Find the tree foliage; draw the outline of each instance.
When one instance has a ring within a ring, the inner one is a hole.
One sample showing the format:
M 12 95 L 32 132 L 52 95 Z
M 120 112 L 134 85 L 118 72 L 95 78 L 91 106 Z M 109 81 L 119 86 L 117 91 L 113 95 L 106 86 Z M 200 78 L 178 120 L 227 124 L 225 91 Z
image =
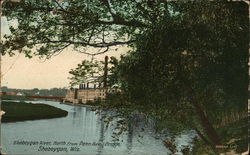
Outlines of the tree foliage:
M 11 35 L 5 36 L 4 49 L 4 53 L 12 53 L 17 50 L 24 52 L 28 55 L 32 54 L 32 49 L 36 49 L 35 54 L 50 56 L 70 46 L 83 53 L 87 53 L 84 48 L 87 47 L 93 47 L 102 48 L 104 49 L 96 53 L 88 53 L 94 55 L 108 51 L 110 47 L 120 45 L 129 44 L 135 41 L 134 35 L 139 34 L 145 29 L 150 28 L 154 21 L 161 17 L 164 10 L 165 10 L 164 3 L 151 1 L 137 1 L 133 0 L 129 1 L 112 0 L 67 0 L 60 2 L 56 0 L 49 1 L 47 0 L 40 1 L 36 0 L 23 0 L 19 3 L 14 3 L 10 1 L 4 1 L 3 15 L 5 15 L 9 21 L 14 20 L 18 22 L 18 26 L 16 27 L 10 26 Z
M 248 13 L 247 6 L 243 3 L 206 3 L 202 2 L 184 3 L 179 3 L 175 2 L 172 6 L 176 12 L 171 16 L 167 15 L 157 22 L 154 27 L 137 36 L 135 44 L 135 50 L 122 58 L 118 66 L 122 83 L 122 88 L 128 97 L 129 107 L 149 115 L 157 120 L 161 128 L 171 128 L 171 131 L 182 131 L 186 129 L 193 129 L 199 132 L 204 139 L 213 146 L 221 143 L 221 137 L 218 136 L 215 130 L 215 126 L 221 122 L 225 117 L 229 116 L 233 113 L 240 113 L 242 117 L 248 116 L 244 111 L 247 107 L 248 73 L 248 20 Z
M 134 111 L 143 112 L 158 121 L 161 128 L 173 127 L 174 131 L 181 131 L 185 129 L 194 129 L 206 141 L 213 147 L 221 142 L 215 130 L 215 126 L 221 122 L 222 118 L 233 112 L 240 112 L 247 107 L 248 69 L 248 38 L 249 30 L 248 5 L 243 2 L 233 2 L 219 1 L 211 2 L 198 0 L 190 2 L 184 1 L 169 2 L 164 0 L 133 0 L 129 1 L 113 0 L 67 0 L 63 2 L 26 0 L 19 3 L 4 2 L 4 12 L 8 20 L 18 20 L 18 28 L 11 27 L 11 36 L 5 36 L 4 47 L 5 53 L 10 53 L 16 50 L 24 51 L 29 56 L 33 48 L 37 48 L 36 54 L 50 56 L 70 46 L 81 52 L 93 55 L 104 53 L 114 46 L 128 44 L 132 49 L 130 53 L 121 57 L 120 61 L 112 60 L 114 66 L 110 68 L 112 82 L 121 84 L 122 93 L 111 95 L 105 106 L 111 108 L 117 108 L 120 113 L 125 114 L 133 113 Z M 89 77 L 98 72 L 98 65 L 85 61 L 71 72 L 75 81 L 86 81 Z M 86 47 L 104 48 L 97 53 L 89 53 L 85 51 Z
M 239 4 L 216 3 L 212 4 L 202 3 L 194 8 L 194 3 L 188 3 L 174 6 L 178 8 L 182 7 L 178 12 L 178 14 L 172 18 L 165 17 L 158 23 L 156 23 L 154 28 L 145 32 L 136 39 L 136 50 L 127 56 L 122 58 L 120 65 L 121 76 L 124 80 L 124 89 L 128 90 L 132 98 L 139 102 L 136 104 L 145 104 L 151 107 L 157 103 L 159 104 L 159 108 L 162 108 L 161 101 L 163 105 L 169 100 L 175 109 L 181 108 L 186 111 L 191 107 L 184 102 L 190 102 L 186 99 L 190 97 L 190 91 L 194 91 L 195 95 L 201 104 L 205 106 L 204 108 L 213 113 L 218 109 L 218 116 L 222 109 L 235 107 L 239 110 L 246 108 L 248 80 L 248 68 L 247 64 L 248 60 L 247 54 L 248 42 L 247 36 L 248 32 L 247 14 L 238 10 L 243 6 Z M 181 103 L 179 108 L 177 103 Z M 200 14 L 200 16 L 195 15 Z
M 103 75 L 102 77 L 103 69 L 103 68 L 101 64 L 104 64 L 99 61 L 95 61 L 83 60 L 82 63 L 77 65 L 77 68 L 73 69 L 72 68 L 69 72 L 72 76 L 68 79 L 70 79 L 70 85 L 73 86 L 78 85 L 84 83 L 94 83 L 99 82 L 99 83 L 103 81 Z
M 81 64 L 78 64 L 76 68 L 75 69 L 71 69 L 69 72 L 71 75 L 70 79 L 69 77 L 70 83 L 70 84 L 72 87 L 83 83 L 93 83 L 93 84 L 97 83 L 101 84 L 103 82 L 104 78 L 104 61 L 92 60 L 91 61 L 87 60 L 83 60 Z M 107 76 L 108 82 L 109 87 L 119 87 L 121 84 L 118 77 L 119 71 L 117 67 L 118 63 L 118 59 L 114 57 L 110 57 L 110 59 L 108 62 L 108 69 L 107 67 L 108 72 Z

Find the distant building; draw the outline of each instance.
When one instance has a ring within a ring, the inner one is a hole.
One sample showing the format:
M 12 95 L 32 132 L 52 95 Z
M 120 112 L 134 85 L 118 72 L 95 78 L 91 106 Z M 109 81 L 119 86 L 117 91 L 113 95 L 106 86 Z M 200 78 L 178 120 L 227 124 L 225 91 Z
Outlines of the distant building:
M 110 93 L 118 92 L 121 90 L 114 88 L 88 88 L 86 89 L 72 89 L 68 90 L 68 91 L 64 100 L 64 102 L 79 103 L 86 103 L 88 101 L 94 101 L 98 99 L 105 99 L 107 94 Z
M 20 96 L 24 96 L 24 93 L 20 92 L 19 92 L 15 95 Z
M 117 88 L 112 88 L 108 87 L 108 77 L 107 79 L 108 71 L 108 58 L 109 57 L 105 56 L 104 73 L 103 85 L 100 83 L 98 83 L 98 87 L 96 83 L 93 83 L 93 88 L 90 88 L 89 85 L 90 84 L 89 82 L 82 84 L 79 85 L 79 89 L 70 88 L 67 92 L 66 96 L 65 97 L 64 102 L 79 103 L 85 103 L 88 101 L 94 101 L 98 99 L 105 99 L 107 94 L 110 93 L 118 92 L 121 90 Z M 118 87 L 117 85 L 116 87 Z

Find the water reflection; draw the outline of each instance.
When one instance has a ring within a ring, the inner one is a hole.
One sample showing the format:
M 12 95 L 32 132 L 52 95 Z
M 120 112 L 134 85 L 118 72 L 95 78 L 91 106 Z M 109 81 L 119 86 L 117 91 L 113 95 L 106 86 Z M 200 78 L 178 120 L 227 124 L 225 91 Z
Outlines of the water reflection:
M 104 143 L 104 123 L 102 119 L 100 122 L 101 125 L 100 130 L 100 134 L 99 143 L 102 144 Z M 97 151 L 97 155 L 101 155 L 104 147 L 103 145 L 99 145 Z
M 128 127 L 128 132 L 127 143 L 126 147 L 127 146 L 128 153 L 130 154 L 133 146 L 133 129 L 132 122 L 129 122 Z
M 135 116 L 129 123 L 129 127 L 126 133 L 122 134 L 118 142 L 121 145 L 116 147 L 99 145 L 79 146 L 80 151 L 76 152 L 48 152 L 44 151 L 38 152 L 38 146 L 33 146 L 15 145 L 12 143 L 16 140 L 33 141 L 62 141 L 78 143 L 82 142 L 91 143 L 97 143 L 102 144 L 107 143 L 113 143 L 112 134 L 114 130 L 114 125 L 106 128 L 104 122 L 100 119 L 100 115 L 96 115 L 89 107 L 81 107 L 65 105 L 56 102 L 46 101 L 48 102 L 43 101 L 46 104 L 52 105 L 68 111 L 68 116 L 60 118 L 42 120 L 28 121 L 12 123 L 6 123 L 2 124 L 2 131 L 3 151 L 9 154 L 43 155 L 48 154 L 61 154 L 59 155 L 68 154 L 75 155 L 79 154 L 84 155 L 120 155 L 127 154 L 136 155 L 140 154 L 153 155 L 166 155 L 168 151 L 159 139 L 155 139 L 154 130 L 154 122 L 149 120 L 149 123 L 145 123 L 144 119 L 141 115 Z M 180 143 L 184 142 L 189 143 L 190 139 L 187 135 L 186 138 L 179 142 Z M 40 103 L 41 101 L 38 101 L 34 103 Z M 143 137 L 139 138 L 141 134 Z M 144 130 L 142 133 L 142 127 Z

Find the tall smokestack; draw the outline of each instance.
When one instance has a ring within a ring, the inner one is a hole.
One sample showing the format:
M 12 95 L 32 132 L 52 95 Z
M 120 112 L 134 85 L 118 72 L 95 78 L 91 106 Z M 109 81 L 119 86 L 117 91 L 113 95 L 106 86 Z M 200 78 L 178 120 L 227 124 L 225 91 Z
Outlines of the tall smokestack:
M 105 60 L 104 71 L 104 81 L 103 79 L 104 84 L 104 88 L 107 88 L 107 81 L 108 67 L 108 56 L 105 56 Z

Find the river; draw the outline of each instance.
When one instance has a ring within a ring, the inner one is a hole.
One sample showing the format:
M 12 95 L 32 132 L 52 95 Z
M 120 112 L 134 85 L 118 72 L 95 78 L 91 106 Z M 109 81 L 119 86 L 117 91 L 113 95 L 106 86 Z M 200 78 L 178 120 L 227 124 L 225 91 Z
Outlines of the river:
M 100 120 L 100 115 L 96 115 L 94 111 L 91 111 L 91 108 L 87 107 L 74 106 L 59 104 L 59 102 L 49 101 L 31 101 L 34 103 L 42 103 L 51 105 L 62 109 L 68 111 L 68 116 L 59 118 L 17 122 L 11 123 L 3 123 L 1 126 L 2 133 L 1 133 L 3 152 L 13 155 L 49 155 L 57 154 L 64 155 L 75 155 L 79 154 L 84 155 L 139 155 L 164 155 L 168 154 L 168 149 L 163 145 L 162 140 L 155 138 L 156 136 L 151 126 L 147 126 L 145 131 L 143 133 L 137 130 L 134 130 L 134 123 L 131 127 L 128 132 L 126 132 L 120 136 L 119 141 L 113 141 L 112 134 L 115 127 L 111 126 L 106 129 L 104 122 Z M 175 138 L 178 146 L 191 144 L 192 138 L 189 133 L 185 133 Z M 141 125 L 142 124 L 136 124 L 137 128 Z

